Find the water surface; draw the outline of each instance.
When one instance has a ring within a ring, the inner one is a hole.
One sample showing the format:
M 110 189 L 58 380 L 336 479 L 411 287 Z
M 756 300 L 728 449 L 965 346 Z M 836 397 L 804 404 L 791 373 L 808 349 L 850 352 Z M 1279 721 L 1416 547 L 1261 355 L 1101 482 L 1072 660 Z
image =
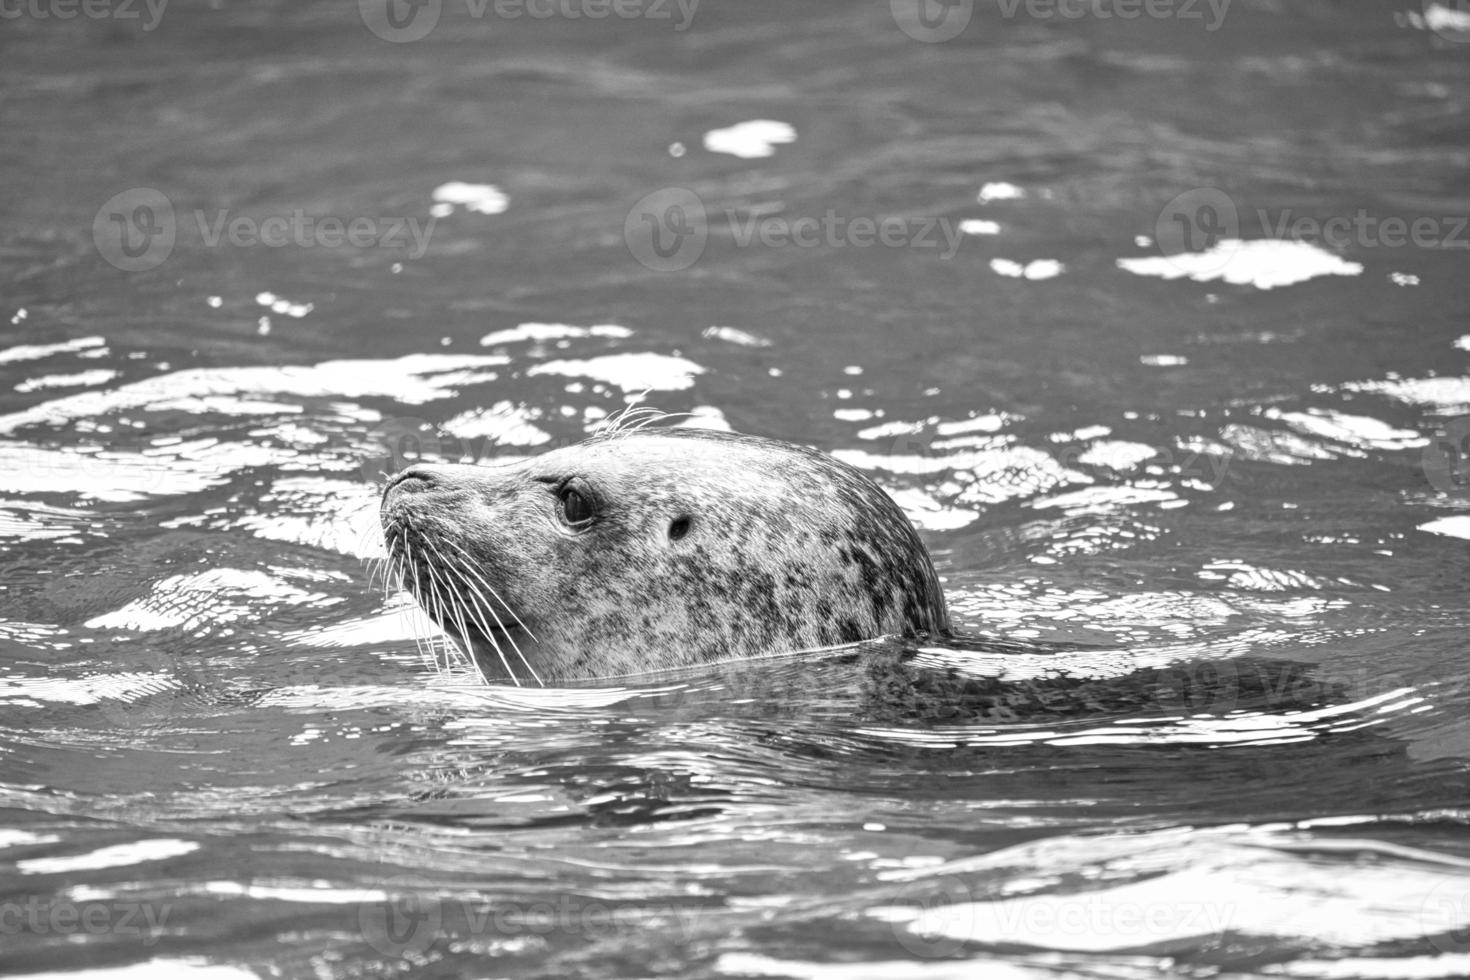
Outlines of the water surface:
M 451 1 L 420 40 L 382 40 L 351 3 L 176 3 L 158 18 L 17 16 L 0 23 L 0 467 L 0 968 L 10 973 L 329 977 L 1452 977 L 1470 973 L 1465 446 L 1470 352 L 1468 44 L 1452 8 L 1404 3 L 1246 2 L 1125 19 L 1104 3 L 1065 17 L 1037 4 L 733 3 L 626 7 L 638 17 L 514 17 Z M 411 611 L 367 582 L 376 478 L 398 450 L 444 460 L 512 458 L 577 439 L 638 395 L 707 424 L 814 444 L 872 473 L 915 519 L 937 559 L 959 627 L 1007 642 L 980 649 L 926 648 L 914 670 L 960 668 L 974 681 L 962 712 L 873 698 L 888 646 L 560 690 L 488 688 L 416 647 Z

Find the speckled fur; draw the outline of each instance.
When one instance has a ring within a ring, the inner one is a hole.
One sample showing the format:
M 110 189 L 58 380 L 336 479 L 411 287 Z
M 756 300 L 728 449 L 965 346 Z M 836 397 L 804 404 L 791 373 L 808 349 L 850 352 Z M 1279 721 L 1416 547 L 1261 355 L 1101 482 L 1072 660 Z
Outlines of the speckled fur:
M 818 451 L 761 438 L 695 429 L 644 429 L 604 436 L 507 466 L 418 466 L 406 472 L 431 477 L 390 483 L 381 507 L 390 546 L 401 553 L 406 540 L 423 582 L 423 562 L 457 545 L 536 639 L 515 628 L 511 634 L 543 681 L 636 673 L 724 659 L 823 647 L 886 634 L 944 633 L 948 623 L 943 594 L 927 552 L 902 510 L 863 473 Z M 559 518 L 556 490 L 567 481 L 597 502 L 597 518 L 584 531 L 571 530 Z M 509 679 L 499 657 L 480 637 L 474 651 L 487 676 Z M 672 520 L 689 517 L 688 534 L 675 541 L 668 534 Z

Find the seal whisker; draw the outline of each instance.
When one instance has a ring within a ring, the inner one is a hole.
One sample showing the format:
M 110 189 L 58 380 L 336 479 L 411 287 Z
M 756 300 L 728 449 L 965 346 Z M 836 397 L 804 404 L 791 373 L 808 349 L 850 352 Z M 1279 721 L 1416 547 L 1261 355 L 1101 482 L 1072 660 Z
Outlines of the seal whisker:
M 692 413 L 669 414 L 651 406 L 643 405 L 633 402 L 620 411 L 606 418 L 593 428 L 591 437 L 601 439 L 609 439 L 630 434 L 659 421 L 681 417 L 692 417 Z M 647 394 L 648 389 L 638 395 L 640 399 Z
M 456 594 L 455 603 L 455 614 L 460 626 L 461 634 L 464 640 L 465 651 L 471 664 L 475 669 L 482 682 L 489 683 L 478 658 L 474 655 L 472 642 L 465 617 L 466 611 L 473 617 L 476 610 L 460 596 Z M 511 680 L 520 687 L 520 680 L 511 672 Z M 495 640 L 487 633 L 487 637 L 494 646 Z M 483 620 L 480 624 L 484 629 Z
M 449 588 L 450 583 L 445 581 L 445 590 L 453 597 L 455 614 L 460 628 L 460 635 L 470 660 L 474 663 L 482 679 L 489 683 L 473 651 L 473 644 L 464 616 L 466 608 L 474 616 L 478 609 L 470 604 L 460 592 Z M 440 561 L 440 569 L 447 577 L 451 572 L 457 575 L 471 598 L 475 594 L 473 589 L 460 570 L 450 563 L 431 541 L 424 542 Z M 508 675 L 517 686 L 521 686 L 521 682 L 511 667 L 492 631 L 481 615 L 479 621 L 486 639 L 496 650 Z
M 438 670 L 447 670 L 449 666 L 449 649 L 444 649 L 444 665 L 440 665 L 440 645 L 434 631 L 443 616 L 443 600 L 431 574 L 427 589 L 413 570 L 418 567 L 410 552 L 406 572 L 412 587 L 411 591 L 424 614 L 423 618 L 414 620 L 412 624 L 415 632 L 415 642 L 422 656 Z M 405 546 L 408 540 L 405 534 Z
M 516 655 L 521 661 L 537 684 L 544 687 L 545 683 L 532 666 L 524 653 L 506 628 L 503 621 L 492 605 L 487 602 L 486 608 L 511 646 Z M 514 613 L 499 597 L 495 596 L 508 613 L 518 620 Z M 531 636 L 532 640 L 536 642 L 535 637 Z M 530 635 L 530 630 L 525 631 Z
M 443 582 L 436 573 L 433 564 L 425 562 L 424 567 L 429 577 L 427 598 L 421 600 L 420 604 L 427 614 L 425 627 L 425 643 L 429 651 L 428 656 L 436 670 L 446 672 L 452 669 L 454 659 L 457 654 L 463 655 L 459 646 L 446 632 L 451 610 L 446 595 L 452 595 L 447 583 Z M 437 627 L 438 634 L 433 633 Z
M 496 611 L 494 605 L 484 599 L 473 587 L 466 577 L 466 572 L 473 574 L 480 583 L 484 585 L 489 594 L 530 638 L 533 642 L 540 643 L 540 641 L 515 612 L 474 567 L 469 564 L 468 556 L 452 542 L 446 542 L 457 549 L 465 562 L 456 567 L 471 594 L 479 601 L 485 601 L 485 608 L 493 619 L 519 659 L 539 686 L 545 686 L 545 682 L 536 671 L 507 628 L 504 621 Z M 492 641 L 499 651 L 498 642 L 492 635 Z
M 507 629 L 504 622 L 494 608 L 467 578 L 471 573 L 527 634 L 536 642 L 540 642 L 477 570 L 469 562 L 468 556 L 453 542 L 445 542 L 455 548 L 463 559 L 459 564 L 447 563 L 465 584 L 469 599 L 474 600 L 477 613 L 482 602 L 484 608 L 496 622 L 498 628 L 537 684 L 544 687 L 546 683 L 539 675 Z M 499 642 L 481 617 L 481 623 L 485 628 L 487 637 L 500 653 Z
M 394 575 L 393 585 L 412 596 L 420 610 L 428 615 L 424 619 L 410 618 L 409 622 L 419 654 L 438 671 L 449 670 L 452 654 L 450 645 L 442 645 L 444 663 L 440 662 L 441 645 L 431 631 L 436 622 L 443 623 L 449 613 L 432 564 L 424 565 L 429 577 L 429 589 L 425 590 L 418 576 L 411 572 L 416 565 L 410 540 L 403 528 L 396 521 L 389 524 L 386 534 L 390 544 L 390 555 L 395 558 L 392 568 Z M 471 655 L 470 659 L 483 679 L 483 673 Z M 389 582 L 385 580 L 385 600 L 388 595 Z M 407 608 L 401 611 L 404 616 L 412 616 Z M 454 595 L 444 582 L 446 594 Z
M 466 598 L 466 606 L 477 621 L 484 632 L 485 637 L 496 651 L 505 666 L 513 681 L 517 686 L 521 686 L 521 683 L 509 666 L 503 652 L 500 647 L 499 641 L 485 619 L 480 602 L 481 597 L 471 588 Z M 484 677 L 483 669 L 480 669 L 481 676 L 488 684 L 488 678 Z M 478 668 L 480 663 L 476 657 L 475 662 Z M 525 662 L 525 657 L 521 655 L 522 662 Z M 536 681 L 541 684 L 539 676 Z M 465 582 L 467 588 L 469 588 L 469 583 Z M 529 670 L 529 663 L 526 665 Z M 517 649 L 517 653 L 519 656 L 519 650 Z M 514 646 L 513 640 L 511 645 Z
M 391 592 L 401 588 L 401 578 L 392 555 L 373 559 L 369 565 L 369 587 L 375 591 L 381 590 L 383 599 L 387 599 Z
M 458 576 L 465 586 L 466 592 L 464 598 L 466 606 L 476 619 L 482 629 L 486 639 L 496 651 L 512 680 L 518 687 L 521 683 L 508 663 L 495 631 L 489 625 L 484 615 L 485 608 L 483 598 L 458 568 L 449 568 Z M 506 638 L 529 669 L 529 665 L 514 643 L 513 639 L 506 633 Z M 503 634 L 504 628 L 491 608 L 490 612 Z M 540 678 L 536 677 L 537 683 L 541 684 Z M 535 671 L 531 670 L 532 676 L 535 677 Z
M 652 410 L 647 417 L 641 419 L 624 429 L 624 434 L 630 434 L 641 430 L 653 424 L 674 419 L 687 418 L 694 418 L 693 413 L 665 413 Z
M 531 661 L 527 660 L 525 654 L 517 643 L 515 638 L 510 634 L 510 630 L 506 628 L 506 620 L 500 619 L 500 613 L 497 613 L 494 606 L 470 584 L 469 580 L 465 579 L 466 588 L 469 589 L 470 595 L 476 602 L 476 606 L 480 602 L 484 602 L 485 611 L 490 614 L 491 619 L 495 621 L 495 626 L 500 627 L 500 632 L 516 653 L 516 657 L 520 657 L 520 663 L 525 664 L 526 670 L 540 687 L 545 688 L 545 682 L 541 678 L 541 674 L 537 674 L 537 669 L 531 666 Z M 490 588 L 490 583 L 484 581 L 484 577 L 479 576 L 479 572 L 475 572 L 475 576 L 485 583 L 485 588 L 490 589 L 490 593 L 504 608 L 513 618 L 520 627 L 520 629 L 526 630 L 526 635 L 531 636 L 532 641 L 539 642 L 527 627 L 525 623 L 520 623 L 520 617 L 516 615 L 506 602 L 495 594 L 495 590 Z M 500 648 L 500 642 L 491 635 L 491 643 L 495 644 L 495 648 Z M 465 569 L 459 567 L 460 577 L 465 577 Z M 469 572 L 473 572 L 472 568 Z
M 383 598 L 386 602 L 394 591 L 404 591 L 406 578 L 404 560 L 400 545 L 405 546 L 407 540 L 398 521 L 392 520 L 385 525 L 384 531 L 387 548 L 387 555 L 381 559 Z M 413 596 L 417 601 L 417 595 L 415 591 Z
M 370 561 L 379 557 L 377 545 L 379 543 L 377 537 L 378 528 L 373 524 L 363 520 L 356 536 L 355 549 L 354 553 L 365 561 Z
M 376 590 L 380 583 L 383 587 L 384 597 L 386 599 L 389 593 L 388 587 L 390 566 L 388 557 L 374 557 L 367 560 L 367 566 L 369 585 L 370 590 Z
M 430 588 L 435 598 L 434 617 L 441 631 L 448 641 L 445 650 L 445 658 L 444 669 L 449 670 L 452 651 L 458 651 L 462 649 L 458 643 L 453 642 L 453 638 L 447 636 L 447 629 L 451 628 L 450 606 L 446 594 L 451 594 L 447 583 L 442 583 L 433 566 L 427 566 L 430 579 Z M 445 586 L 442 594 L 440 588 L 440 584 Z M 467 646 L 469 641 L 466 637 L 463 641 Z M 472 661 L 474 657 L 464 650 Z
M 416 575 L 411 574 L 413 562 L 411 544 L 406 534 L 400 531 L 395 540 L 401 544 L 403 554 L 400 558 L 399 579 L 400 586 L 406 583 L 409 591 L 420 609 L 425 610 L 431 618 L 433 616 L 429 598 L 423 591 Z M 438 667 L 437 657 L 431 637 L 425 635 L 418 621 L 410 618 L 409 623 L 413 630 L 415 646 L 421 657 Z M 408 610 L 404 609 L 404 615 L 408 615 Z
M 635 414 L 644 414 L 654 410 L 651 406 L 639 405 L 643 398 L 647 395 L 647 388 L 637 396 L 637 400 L 629 402 L 623 409 L 604 418 L 594 429 L 594 434 L 599 435 L 610 436 L 618 432 Z
M 376 549 L 369 549 L 369 535 L 374 529 L 370 527 L 364 526 L 358 533 L 354 548 L 354 552 L 368 570 L 369 584 L 371 589 L 375 584 L 375 573 L 378 566 L 385 557 L 376 553 Z
M 502 634 L 510 644 L 513 651 L 539 686 L 545 686 L 545 682 L 539 675 L 506 627 L 503 620 L 490 603 L 486 602 L 485 607 L 500 629 Z M 506 612 L 519 622 L 519 618 L 514 613 L 496 594 L 495 599 L 505 608 Z M 521 624 L 533 641 L 539 643 L 533 635 Z M 476 596 L 483 600 L 483 596 Z
M 460 568 L 471 572 L 518 626 L 534 641 L 539 643 L 540 641 L 515 612 L 486 580 L 480 572 L 475 568 L 469 555 L 456 543 L 452 541 L 444 542 L 456 550 L 463 560 Z M 504 629 L 504 624 L 492 610 L 498 624 Z
M 448 583 L 442 581 L 433 563 L 425 563 L 424 567 L 429 579 L 429 588 L 433 595 L 434 602 L 430 612 L 442 632 L 446 632 L 452 628 L 450 600 L 445 596 L 453 596 L 452 592 L 448 587 Z M 468 647 L 469 641 L 461 621 L 461 637 L 464 644 Z M 466 649 L 465 653 L 473 659 L 472 653 Z M 421 541 L 427 545 L 432 549 L 432 545 L 425 541 Z M 441 583 L 444 587 L 442 594 L 440 588 Z M 449 664 L 446 658 L 446 669 Z

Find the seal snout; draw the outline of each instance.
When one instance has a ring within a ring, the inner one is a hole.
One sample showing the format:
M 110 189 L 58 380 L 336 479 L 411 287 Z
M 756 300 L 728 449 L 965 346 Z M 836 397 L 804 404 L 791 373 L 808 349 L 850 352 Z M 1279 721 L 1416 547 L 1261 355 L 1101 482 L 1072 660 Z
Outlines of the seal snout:
M 383 494 L 385 500 L 391 493 L 413 493 L 434 489 L 443 482 L 442 476 L 434 467 L 424 464 L 415 464 L 394 475 L 385 486 Z
M 423 464 L 415 464 L 394 475 L 385 486 L 380 497 L 380 513 L 386 527 L 390 522 L 405 528 L 416 524 L 417 518 L 434 509 L 436 502 L 443 498 L 440 492 L 447 484 L 443 474 L 435 467 Z

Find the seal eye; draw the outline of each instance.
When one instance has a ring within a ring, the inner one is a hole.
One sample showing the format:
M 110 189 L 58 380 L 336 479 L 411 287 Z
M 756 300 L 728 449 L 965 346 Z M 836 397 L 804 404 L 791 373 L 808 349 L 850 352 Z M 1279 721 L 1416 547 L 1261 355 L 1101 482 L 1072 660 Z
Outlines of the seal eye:
M 676 518 L 670 523 L 668 533 L 669 539 L 676 541 L 684 537 L 688 532 L 691 522 L 691 518 L 687 515 Z
M 583 494 L 575 489 L 565 486 L 558 494 L 563 519 L 569 525 L 575 527 L 581 527 L 590 523 L 594 515 L 594 509 L 588 498 Z

